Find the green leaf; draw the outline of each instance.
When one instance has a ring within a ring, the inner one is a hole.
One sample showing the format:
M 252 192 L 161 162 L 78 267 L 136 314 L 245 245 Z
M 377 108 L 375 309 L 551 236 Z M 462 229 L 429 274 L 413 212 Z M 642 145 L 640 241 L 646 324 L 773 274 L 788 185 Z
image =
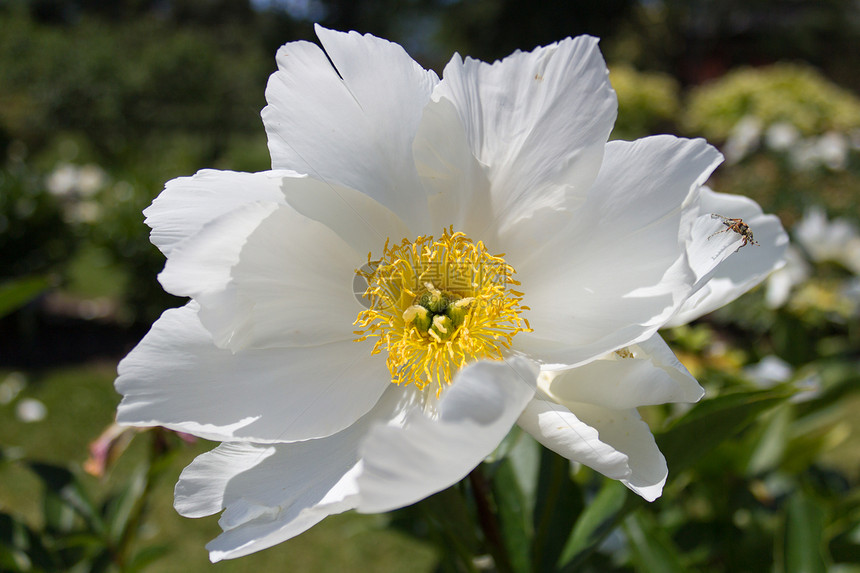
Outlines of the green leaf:
M 829 551 L 834 562 L 841 563 L 860 563 L 860 522 L 858 522 L 853 529 L 847 531 L 835 536 L 829 545 Z
M 132 573 L 145 570 L 148 566 L 165 555 L 170 552 L 170 546 L 166 545 L 155 545 L 144 548 L 135 554 L 124 570 L 128 573 Z
M 792 408 L 784 407 L 769 413 L 761 425 L 759 435 L 755 436 L 755 440 L 749 453 L 746 465 L 746 474 L 750 476 L 760 475 L 777 467 L 783 458 L 790 435 L 791 425 L 793 418 Z
M 464 566 L 466 571 L 477 571 L 472 562 L 473 557 L 480 551 L 481 544 L 478 538 L 474 520 L 465 501 L 461 485 L 452 486 L 409 507 L 396 511 L 393 515 L 392 525 L 413 536 L 419 528 L 423 530 L 426 526 L 422 522 L 430 525 L 424 532 L 439 549 L 441 570 L 461 572 Z
M 560 561 L 564 568 L 575 568 L 583 558 L 587 556 L 618 524 L 621 517 L 625 514 L 625 502 L 629 490 L 618 481 L 606 479 L 594 499 L 588 502 L 584 510 L 576 522 L 573 532 L 564 548 Z
M 0 571 L 21 572 L 31 570 L 34 564 L 31 557 L 39 547 L 34 547 L 35 534 L 22 522 L 8 514 L 0 513 Z
M 51 278 L 46 276 L 36 276 L 14 279 L 0 284 L 0 318 L 16 310 L 30 301 L 49 288 L 52 284 Z
M 824 509 L 812 498 L 801 491 L 797 491 L 789 498 L 786 509 L 783 552 L 784 556 L 784 573 L 825 573 L 828 569 L 825 556 L 824 525 Z
M 664 455 L 672 472 L 677 472 L 691 465 L 722 442 L 736 435 L 762 413 L 782 403 L 794 393 L 792 389 L 785 387 L 780 387 L 768 390 L 733 393 L 705 400 L 696 405 L 669 428 L 657 437 L 658 446 Z
M 7 566 L 7 559 L 11 559 L 13 564 L 19 566 L 28 565 L 21 570 L 29 571 L 34 570 L 59 570 L 56 553 L 46 550 L 46 544 L 41 533 L 30 528 L 22 521 L 9 514 L 0 513 L 0 571 L 5 571 Z
M 498 463 L 493 477 L 492 490 L 497 512 L 501 534 L 512 568 L 518 572 L 528 572 L 530 564 L 530 551 L 531 528 L 526 497 L 518 480 L 512 462 L 506 459 Z
M 528 516 L 533 513 L 537 494 L 537 484 L 542 446 L 528 434 L 523 432 L 515 445 L 510 451 L 506 459 L 510 464 L 526 503 L 525 510 Z
M 29 466 L 42 480 L 47 489 L 46 502 L 46 512 L 60 511 L 54 507 L 55 501 L 48 501 L 52 495 L 61 503 L 66 505 L 82 517 L 92 531 L 101 534 L 104 530 L 104 525 L 93 504 L 87 495 L 83 487 L 72 472 L 62 467 L 32 461 Z M 66 531 L 64 522 L 58 522 L 62 531 Z M 53 515 L 46 515 L 46 518 L 54 519 Z
M 104 520 L 107 526 L 109 537 L 113 543 L 118 543 L 123 537 L 130 520 L 146 490 L 147 482 L 148 465 L 144 464 L 136 470 L 129 480 L 125 488 L 118 494 L 110 498 L 105 505 L 104 513 Z
M 541 453 L 541 459 L 536 502 L 533 516 L 534 530 L 534 537 L 532 545 L 532 572 L 548 571 L 554 571 L 573 527 L 584 506 L 582 494 L 579 487 L 571 478 L 570 462 L 566 459 L 548 449 L 544 448 Z
M 42 504 L 45 531 L 51 534 L 65 534 L 74 530 L 78 519 L 78 512 L 64 500 L 55 492 L 47 491 L 43 497 Z
M 624 523 L 624 527 L 630 546 L 633 562 L 637 571 L 651 571 L 663 573 L 684 573 L 689 570 L 684 565 L 677 549 L 664 528 L 658 525 L 654 518 L 645 511 L 637 511 L 628 516 Z

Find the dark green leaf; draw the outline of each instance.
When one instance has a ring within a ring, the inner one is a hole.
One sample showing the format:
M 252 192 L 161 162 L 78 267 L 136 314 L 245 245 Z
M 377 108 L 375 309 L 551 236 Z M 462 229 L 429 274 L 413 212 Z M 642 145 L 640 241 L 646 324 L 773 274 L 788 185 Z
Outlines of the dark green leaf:
M 44 276 L 37 276 L 14 279 L 0 284 L 0 318 L 14 311 L 27 303 L 49 288 L 52 283 L 51 278 Z
M 96 555 L 92 560 L 90 565 L 87 568 L 87 573 L 105 573 L 108 571 L 113 570 L 114 562 L 113 556 L 110 550 L 106 549 L 105 550 Z
M 825 573 L 828 569 L 825 557 L 824 524 L 824 510 L 814 499 L 800 491 L 796 491 L 789 499 L 786 508 L 784 539 L 784 569 L 786 573 Z
M 791 389 L 782 387 L 769 390 L 735 393 L 704 400 L 695 406 L 671 426 L 668 430 L 657 436 L 657 443 L 666 458 L 671 472 L 677 472 L 689 466 L 724 441 L 736 435 L 760 414 L 782 403 L 794 393 Z
M 747 457 L 746 468 L 746 474 L 751 476 L 758 475 L 777 467 L 784 455 L 789 438 L 793 413 L 791 408 L 784 407 L 772 412 L 763 419 L 750 451 Z
M 545 448 L 541 451 L 541 459 L 536 502 L 533 518 L 534 528 L 534 537 L 532 545 L 532 571 L 554 571 L 564 548 L 565 544 L 576 521 L 583 509 L 583 498 L 579 487 L 571 478 L 570 461 Z
M 110 498 L 106 504 L 104 514 L 104 518 L 108 531 L 109 537 L 114 543 L 118 543 L 123 537 L 130 520 L 134 512 L 146 490 L 148 466 L 142 465 L 131 477 L 123 490 L 118 494 Z
M 860 563 L 860 523 L 857 523 L 853 529 L 835 537 L 829 545 L 829 551 L 834 562 L 841 563 Z
M 70 505 L 56 492 L 47 491 L 43 497 L 43 517 L 46 531 L 52 534 L 63 534 L 68 533 L 74 530 L 78 518 L 78 514 L 74 508 Z
M 18 572 L 31 570 L 33 564 L 30 555 L 34 552 L 33 541 L 36 536 L 24 523 L 5 513 L 0 513 L 0 571 Z
M 467 564 L 471 566 L 473 556 L 477 554 L 481 546 L 473 518 L 465 501 L 462 491 L 456 485 L 421 501 L 415 505 L 395 513 L 395 526 L 409 532 L 422 525 L 422 520 L 430 524 L 428 530 L 431 540 L 440 550 L 440 565 L 446 571 L 462 571 L 458 564 Z
M 498 464 L 493 479 L 492 490 L 496 506 L 501 534 L 511 565 L 515 571 L 528 572 L 530 566 L 529 541 L 531 537 L 531 525 L 527 508 L 526 499 L 511 462 L 506 458 Z
M 145 570 L 148 566 L 168 553 L 170 549 L 168 545 L 155 545 L 144 548 L 135 554 L 126 568 L 126 573 L 132 573 Z
M 664 573 L 684 573 L 690 569 L 684 567 L 679 552 L 664 529 L 658 525 L 651 515 L 640 510 L 628 516 L 624 523 L 624 527 L 630 546 L 632 558 L 637 571 L 649 571 Z
M 28 465 L 42 480 L 47 489 L 48 497 L 54 495 L 83 518 L 92 531 L 99 533 L 104 532 L 104 525 L 94 506 L 74 474 L 65 468 L 43 463 L 33 462 Z
M 613 528 L 618 525 L 620 517 L 627 512 L 622 512 L 628 492 L 627 488 L 618 481 L 606 479 L 594 499 L 587 503 L 585 508 L 577 521 L 572 534 L 564 548 L 561 558 L 562 566 L 575 566 L 579 559 L 587 555 L 596 545 L 600 543 Z

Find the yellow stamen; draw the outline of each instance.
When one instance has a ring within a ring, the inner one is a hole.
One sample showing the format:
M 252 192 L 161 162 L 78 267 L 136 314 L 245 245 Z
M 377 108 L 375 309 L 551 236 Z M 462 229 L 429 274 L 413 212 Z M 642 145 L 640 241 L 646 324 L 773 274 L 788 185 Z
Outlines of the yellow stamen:
M 436 240 L 431 236 L 419 236 L 413 243 L 405 239 L 393 246 L 387 241 L 378 264 L 369 264 L 370 271 L 357 271 L 369 284 L 364 296 L 370 301 L 370 308 L 359 313 L 355 322 L 359 341 L 377 337 L 372 353 L 387 352 L 387 363 L 393 383 L 400 385 L 414 384 L 421 389 L 434 385 L 437 395 L 452 381 L 457 371 L 470 362 L 481 359 L 501 359 L 517 332 L 531 332 L 526 318 L 520 317 L 522 293 L 508 288 L 519 283 L 513 279 L 514 269 L 499 255 L 490 255 L 481 241 L 474 243 L 464 234 L 449 228 Z
M 628 347 L 625 347 L 615 351 L 615 353 L 618 357 L 623 358 L 634 358 L 634 354 L 632 353 Z

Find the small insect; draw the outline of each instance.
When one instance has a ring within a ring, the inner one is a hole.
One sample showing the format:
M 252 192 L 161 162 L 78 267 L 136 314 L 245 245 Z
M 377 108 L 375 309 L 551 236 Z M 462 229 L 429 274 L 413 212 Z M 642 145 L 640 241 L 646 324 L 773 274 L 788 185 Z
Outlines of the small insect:
M 733 231 L 743 238 L 743 243 L 736 249 L 735 253 L 747 244 L 760 245 L 754 238 L 753 233 L 748 224 L 747 224 L 740 218 L 729 218 L 716 214 L 711 214 L 711 218 L 720 220 L 727 228 L 714 233 L 708 237 L 708 241 L 712 237 L 718 234 L 730 231 Z

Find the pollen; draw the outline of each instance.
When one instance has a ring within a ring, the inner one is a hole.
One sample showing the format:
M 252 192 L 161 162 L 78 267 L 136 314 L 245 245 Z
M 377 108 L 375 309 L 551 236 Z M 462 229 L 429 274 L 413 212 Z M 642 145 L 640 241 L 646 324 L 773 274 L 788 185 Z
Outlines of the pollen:
M 369 253 L 368 264 L 355 272 L 366 280 L 368 285 L 364 295 L 370 307 L 359 313 L 355 322 L 357 341 L 376 338 L 372 354 L 386 353 L 392 383 L 433 390 L 439 395 L 463 366 L 479 359 L 502 359 L 516 333 L 532 331 L 521 313 L 529 308 L 521 304 L 523 293 L 513 289 L 521 284 L 514 279 L 515 271 L 500 255 L 490 255 L 482 242 L 473 242 L 465 234 L 449 228 L 437 240 L 432 236 L 419 236 L 414 242 L 404 238 L 398 245 L 387 240 L 382 253 L 375 261 Z

